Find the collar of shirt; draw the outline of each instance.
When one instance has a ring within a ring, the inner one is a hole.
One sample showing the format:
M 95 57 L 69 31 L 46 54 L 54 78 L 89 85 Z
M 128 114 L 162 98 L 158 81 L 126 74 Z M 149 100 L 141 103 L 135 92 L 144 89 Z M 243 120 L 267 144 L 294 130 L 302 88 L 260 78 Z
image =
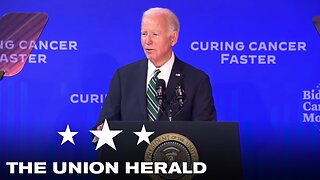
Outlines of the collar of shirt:
M 148 60 L 147 80 L 146 85 L 146 89 L 147 87 L 147 86 L 152 77 L 153 77 L 154 73 L 155 70 L 158 69 L 161 71 L 158 76 L 159 79 L 163 79 L 165 82 L 167 87 L 168 82 L 171 72 L 174 62 L 175 56 L 173 52 L 171 57 L 164 65 L 159 68 L 156 68 L 150 60 Z

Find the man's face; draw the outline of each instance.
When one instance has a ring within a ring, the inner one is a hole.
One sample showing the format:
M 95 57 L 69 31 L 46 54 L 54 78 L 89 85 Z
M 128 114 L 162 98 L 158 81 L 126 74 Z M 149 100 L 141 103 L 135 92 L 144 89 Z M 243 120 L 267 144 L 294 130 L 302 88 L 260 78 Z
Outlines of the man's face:
M 162 66 L 171 56 L 172 51 L 172 47 L 176 44 L 177 38 L 177 32 L 170 31 L 169 26 L 164 16 L 162 15 L 148 15 L 143 18 L 141 26 L 141 43 L 147 58 L 153 62 L 153 64 Z

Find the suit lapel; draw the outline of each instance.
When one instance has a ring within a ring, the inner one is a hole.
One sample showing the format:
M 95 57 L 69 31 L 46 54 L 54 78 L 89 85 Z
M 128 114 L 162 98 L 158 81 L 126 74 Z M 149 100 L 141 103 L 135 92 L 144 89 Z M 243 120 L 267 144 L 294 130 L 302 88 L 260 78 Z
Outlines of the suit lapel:
M 139 72 L 138 71 L 137 86 L 137 97 L 139 102 L 139 106 L 144 120 L 147 120 L 148 117 L 147 116 L 146 98 L 146 89 L 147 71 L 147 60 L 143 61 L 142 60 L 137 69 Z M 137 121 L 140 121 L 138 118 Z
M 137 78 L 136 87 L 137 96 L 139 103 L 140 110 L 143 116 L 143 120 L 147 120 L 148 119 L 146 103 L 146 87 L 148 62 L 147 60 L 140 62 L 138 69 L 139 70 Z M 175 88 L 178 84 L 179 82 L 179 78 L 183 78 L 181 62 L 178 58 L 175 58 L 175 59 L 169 79 L 166 91 L 167 97 L 167 101 L 168 99 L 169 103 L 174 100 L 175 100 L 176 96 L 175 95 Z

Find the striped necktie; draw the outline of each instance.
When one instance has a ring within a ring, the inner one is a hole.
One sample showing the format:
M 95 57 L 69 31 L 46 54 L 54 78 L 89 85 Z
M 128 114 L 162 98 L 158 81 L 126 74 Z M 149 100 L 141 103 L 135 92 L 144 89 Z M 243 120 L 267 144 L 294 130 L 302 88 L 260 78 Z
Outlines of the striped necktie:
M 158 102 L 156 99 L 156 83 L 158 79 L 157 75 L 158 76 L 160 72 L 159 68 L 154 71 L 154 75 L 151 79 L 148 84 L 147 93 L 147 107 L 148 117 L 148 121 L 154 121 L 156 120 L 159 108 Z

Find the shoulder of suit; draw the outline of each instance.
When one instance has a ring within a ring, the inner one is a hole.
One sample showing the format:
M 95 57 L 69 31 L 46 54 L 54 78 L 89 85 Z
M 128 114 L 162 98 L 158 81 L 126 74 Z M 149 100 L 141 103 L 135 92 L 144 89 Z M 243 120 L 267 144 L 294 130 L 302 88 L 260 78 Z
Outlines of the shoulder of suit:
M 203 76 L 207 76 L 207 74 L 203 71 L 183 61 L 177 58 L 176 57 L 177 65 L 180 66 L 180 70 L 181 68 L 184 72 L 185 70 L 185 73 L 189 73 L 193 75 Z
M 140 67 L 145 67 L 143 66 L 147 67 L 144 65 L 147 65 L 147 59 L 141 59 L 143 60 L 139 60 L 128 64 L 124 66 L 119 68 L 118 71 L 123 71 L 134 70 Z

